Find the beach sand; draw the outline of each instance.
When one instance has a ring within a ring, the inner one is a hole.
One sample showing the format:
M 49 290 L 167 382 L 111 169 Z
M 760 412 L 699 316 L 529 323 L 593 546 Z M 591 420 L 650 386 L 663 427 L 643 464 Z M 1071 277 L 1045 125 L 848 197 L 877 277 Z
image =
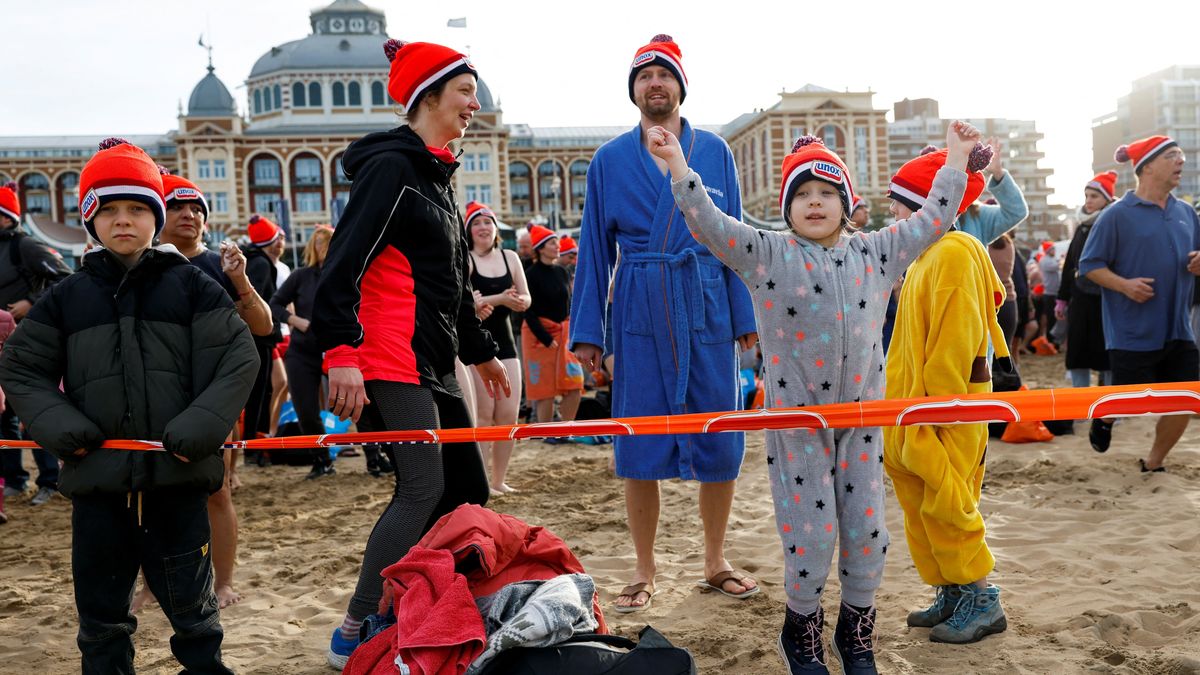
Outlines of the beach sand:
M 1144 475 L 1137 471 L 1152 436 L 1153 420 L 1135 419 L 1117 425 L 1112 450 L 1100 456 L 1087 443 L 1086 428 L 1048 443 L 991 446 L 982 506 L 997 566 L 991 580 L 1002 588 L 1010 629 L 969 647 L 928 643 L 928 630 L 906 628 L 904 615 L 932 599 L 909 560 L 900 511 L 889 488 L 887 521 L 893 539 L 878 600 L 877 658 L 881 671 L 893 673 L 1200 673 L 1200 424 L 1194 423 L 1168 460 L 1169 474 Z M 240 673 L 328 673 L 323 658 L 332 628 L 339 623 L 353 587 L 366 537 L 391 494 L 392 480 L 370 478 L 360 457 L 338 460 L 338 475 L 315 482 L 303 481 L 307 467 L 242 468 L 243 488 L 234 496 L 242 520 L 237 585 L 245 600 L 222 612 L 225 661 Z M 729 530 L 729 559 L 754 574 L 766 591 L 744 602 L 701 592 L 694 586 L 702 571 L 701 527 L 696 510 L 696 484 L 665 482 L 658 545 L 658 592 L 650 608 L 637 614 L 605 613 L 615 632 L 632 636 L 648 623 L 694 654 L 701 673 L 785 673 L 774 645 L 783 617 L 782 556 L 774 524 L 761 434 L 751 434 Z M 70 502 L 60 497 L 39 508 L 11 499 L 6 507 L 12 521 L 0 528 L 0 673 L 78 673 L 70 561 Z M 493 500 L 490 506 L 561 535 L 597 581 L 606 609 L 627 579 L 634 557 L 625 529 L 622 485 L 607 470 L 609 446 L 554 446 L 528 441 L 518 447 L 508 482 L 522 492 Z M 168 644 L 170 629 L 157 604 L 142 611 L 135 639 L 139 672 L 177 672 Z M 1025 358 L 1023 370 L 1030 387 L 1065 386 L 1061 358 Z M 831 638 L 838 602 L 836 572 L 824 596 Z

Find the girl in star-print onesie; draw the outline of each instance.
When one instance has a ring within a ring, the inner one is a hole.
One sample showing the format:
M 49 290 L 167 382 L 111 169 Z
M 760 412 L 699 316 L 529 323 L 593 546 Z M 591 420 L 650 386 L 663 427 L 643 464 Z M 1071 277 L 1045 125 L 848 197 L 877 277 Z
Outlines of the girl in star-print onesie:
M 980 170 L 987 165 L 988 148 L 978 143 L 978 129 L 957 121 L 947 131 L 949 158 L 935 179 L 925 207 L 908 218 L 874 233 L 851 231 L 847 214 L 855 194 L 845 164 L 816 137 L 803 136 L 783 162 L 780 206 L 790 232 L 759 231 L 720 212 L 710 200 L 698 174 L 689 170 L 675 136 L 657 126 L 648 132 L 652 152 L 669 164 L 673 194 L 694 237 L 740 275 L 752 293 L 765 367 L 766 401 L 774 408 L 881 399 L 884 393 L 882 326 L 892 284 L 912 260 L 950 229 L 967 182 L 966 169 Z M 779 644 L 792 670 L 808 672 L 823 661 L 821 596 L 839 540 L 837 570 L 843 596 L 833 643 L 843 664 L 855 672 L 874 672 L 872 644 L 875 593 L 881 581 L 888 538 L 883 516 L 884 501 L 881 432 L 880 428 L 766 431 L 768 465 L 777 522 L 785 553 L 787 613 Z

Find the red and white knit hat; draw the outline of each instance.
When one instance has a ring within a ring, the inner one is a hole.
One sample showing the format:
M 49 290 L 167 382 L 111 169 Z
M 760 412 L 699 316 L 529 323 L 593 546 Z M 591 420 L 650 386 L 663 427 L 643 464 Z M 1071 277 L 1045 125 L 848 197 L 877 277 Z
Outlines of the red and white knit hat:
M 1118 176 L 1117 172 L 1110 170 L 1097 175 L 1084 187 L 1087 189 L 1093 189 L 1103 194 L 1107 201 L 1111 202 L 1115 200 L 1115 187 Z
M 923 150 L 921 155 L 905 163 L 892 178 L 889 186 L 888 197 L 904 205 L 913 211 L 919 211 L 926 202 L 936 174 L 945 165 L 948 154 L 946 149 L 927 152 Z M 982 194 L 986 182 L 981 172 L 990 162 L 994 151 L 990 146 L 978 142 L 969 155 L 967 170 L 967 185 L 962 200 L 958 206 L 957 214 L 961 215 Z
M 173 175 L 164 167 L 160 165 L 159 169 L 162 176 L 165 202 L 169 208 L 171 202 L 192 202 L 200 205 L 204 215 L 204 220 L 207 221 L 209 214 L 209 208 L 204 195 L 195 184 L 180 176 Z
M 275 242 L 281 237 L 283 233 L 280 227 L 270 220 L 258 214 L 253 214 L 249 220 L 247 230 L 252 245 L 259 247 L 265 247 Z
M 860 196 L 855 195 L 850 209 L 849 214 L 851 215 L 860 208 L 864 208 L 868 206 L 867 201 Z
M 407 42 L 391 39 L 383 44 L 384 52 L 391 64 L 389 77 L 388 92 L 406 111 L 411 111 L 426 91 L 461 74 L 469 73 L 478 78 L 475 68 L 467 56 L 448 47 L 432 43 L 420 42 Z
M 578 252 L 578 244 L 573 238 L 568 235 L 560 236 L 560 243 L 559 250 L 560 256 Z
M 121 138 L 109 138 L 99 143 L 99 150 L 87 163 L 79 176 L 79 209 L 87 232 L 94 239 L 99 241 L 93 226 L 93 221 L 101 206 L 115 200 L 131 200 L 143 203 L 151 208 L 155 216 L 155 236 L 160 232 L 165 221 L 165 208 L 162 177 L 156 164 L 145 151 Z
M 670 35 L 660 34 L 653 37 L 648 44 L 638 49 L 631 64 L 628 79 L 629 100 L 634 101 L 634 82 L 637 72 L 650 65 L 656 65 L 663 66 L 672 73 L 680 84 L 680 103 L 686 98 L 687 90 L 687 79 L 682 66 L 682 55 L 681 50 Z
M 1160 155 L 1169 148 L 1178 146 L 1177 142 L 1169 137 L 1160 135 L 1146 138 L 1118 147 L 1114 154 L 1115 161 L 1121 163 L 1133 161 L 1135 174 L 1146 164 Z
M 536 250 L 550 241 L 559 237 L 557 233 L 543 226 L 533 224 L 528 227 L 531 239 L 532 248 Z
M 855 196 L 848 170 L 839 156 L 825 146 L 822 140 L 814 136 L 806 135 L 797 139 L 790 154 L 785 157 L 782 164 L 782 178 L 780 194 L 780 209 L 785 220 L 790 226 L 789 206 L 796 189 L 806 181 L 815 179 L 831 184 L 838 190 L 842 203 L 844 215 L 847 219 L 852 212 L 850 208 Z
M 476 217 L 485 216 L 492 218 L 493 222 L 497 220 L 496 215 L 492 209 L 483 203 L 476 201 L 471 201 L 466 206 L 466 213 L 463 227 L 469 231 L 472 222 Z
M 17 183 L 10 181 L 0 185 L 0 216 L 6 216 L 19 224 L 21 214 Z

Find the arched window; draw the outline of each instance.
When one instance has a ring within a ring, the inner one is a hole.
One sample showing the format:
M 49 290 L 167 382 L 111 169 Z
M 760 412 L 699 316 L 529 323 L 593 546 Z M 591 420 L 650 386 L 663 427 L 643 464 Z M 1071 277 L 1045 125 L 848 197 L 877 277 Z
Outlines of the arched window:
M 262 113 L 262 90 L 255 89 L 253 94 L 254 106 L 254 111 L 256 115 Z
M 576 160 L 569 166 L 570 182 L 570 193 L 571 203 L 574 211 L 582 211 L 583 200 L 586 196 L 587 186 L 587 173 L 589 165 L 589 161 L 585 160 Z
M 293 158 L 291 165 L 291 189 L 293 200 L 293 211 L 298 214 L 305 214 L 319 212 L 324 209 L 323 174 L 322 160 L 312 153 L 302 153 Z
M 78 204 L 78 194 L 79 174 L 70 170 L 59 175 L 55 181 L 59 204 L 59 213 L 55 214 L 56 218 L 65 224 L 77 227 L 81 225 Z
M 348 84 L 347 91 L 348 89 L 348 105 L 353 106 L 362 106 L 361 87 L 358 82 L 353 81 Z
M 293 84 L 292 91 L 292 107 L 294 108 L 307 106 L 307 100 L 305 86 L 301 83 L 298 82 Z
M 330 206 L 331 218 L 335 218 L 342 213 L 349 200 L 351 182 L 350 178 L 346 175 L 342 162 L 344 154 L 339 153 L 334 161 L 333 184 L 333 191 L 332 193 L 333 201 Z
M 531 169 L 529 165 L 523 162 L 512 162 L 509 166 L 510 199 L 512 204 L 512 210 L 515 215 L 525 215 L 531 213 L 531 189 L 532 185 L 531 178 Z
M 46 175 L 35 172 L 24 175 L 19 182 L 19 199 L 21 203 L 21 213 L 51 214 L 50 183 Z
M 336 107 L 342 107 L 346 105 L 345 88 L 342 82 L 334 82 L 331 89 L 332 105 Z
M 313 107 L 318 107 L 322 106 L 322 97 L 320 84 L 316 82 L 309 83 L 308 97 L 309 99 L 309 105 Z
M 380 107 L 385 105 L 385 89 L 383 83 L 379 81 L 374 81 L 371 85 L 371 103 L 373 107 Z
M 272 102 L 271 109 L 279 109 L 282 107 L 281 86 L 277 84 L 273 87 Z
M 263 153 L 258 155 L 251 159 L 250 164 L 249 187 L 252 212 L 266 214 L 274 213 L 277 209 L 277 203 L 283 198 L 282 187 L 281 163 L 275 156 Z
M 563 180 L 563 169 L 559 163 L 552 161 L 544 161 L 538 167 L 538 194 L 540 199 L 541 209 L 549 217 L 551 226 L 555 229 L 561 226 L 561 212 L 566 210 L 566 186 Z

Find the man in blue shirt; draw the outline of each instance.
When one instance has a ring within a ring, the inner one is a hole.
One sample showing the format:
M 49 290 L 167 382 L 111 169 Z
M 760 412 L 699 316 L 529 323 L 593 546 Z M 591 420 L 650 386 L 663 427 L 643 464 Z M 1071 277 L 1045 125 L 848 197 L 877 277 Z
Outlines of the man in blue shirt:
M 1102 286 L 1103 326 L 1115 385 L 1200 380 L 1200 360 L 1189 319 L 1196 276 L 1200 276 L 1200 219 L 1188 205 L 1170 194 L 1180 183 L 1185 155 L 1173 138 L 1155 136 L 1118 148 L 1115 156 L 1118 162 L 1133 161 L 1138 186 L 1103 213 L 1093 227 L 1079 263 L 1079 273 Z M 1140 460 L 1142 471 L 1164 471 L 1163 460 L 1188 427 L 1188 415 L 1161 416 L 1148 458 Z M 1093 420 L 1090 438 L 1093 448 L 1100 453 L 1109 449 L 1112 422 Z

